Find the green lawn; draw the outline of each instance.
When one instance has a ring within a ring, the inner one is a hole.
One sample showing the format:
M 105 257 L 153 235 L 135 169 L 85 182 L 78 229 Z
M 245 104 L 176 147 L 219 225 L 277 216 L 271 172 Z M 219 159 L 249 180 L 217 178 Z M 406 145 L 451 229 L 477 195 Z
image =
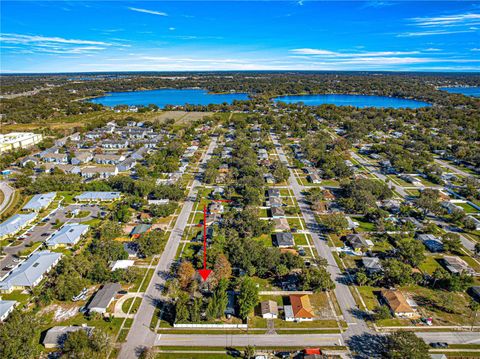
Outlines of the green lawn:
M 367 221 L 364 217 L 352 217 L 352 220 L 355 221 L 359 223 L 359 227 L 357 227 L 357 230 L 361 232 L 367 232 L 374 231 L 375 229 L 375 224 L 372 223 Z
M 381 288 L 366 286 L 358 286 L 357 288 L 364 302 L 367 307 L 367 309 L 372 310 L 376 308 L 379 304 L 376 292 L 377 292 L 381 290 Z
M 128 298 L 127 301 L 126 299 L 122 305 L 122 310 L 124 313 L 128 313 L 129 310 L 132 303 L 133 301 L 133 305 L 130 311 L 130 314 L 135 314 L 137 311 L 141 303 L 142 299 L 143 298 L 137 297 L 133 297 L 135 298 Z
M 469 204 L 467 203 L 456 203 L 456 205 L 457 205 L 465 210 L 465 212 L 470 214 L 471 213 L 479 213 L 479 211 L 475 208 Z

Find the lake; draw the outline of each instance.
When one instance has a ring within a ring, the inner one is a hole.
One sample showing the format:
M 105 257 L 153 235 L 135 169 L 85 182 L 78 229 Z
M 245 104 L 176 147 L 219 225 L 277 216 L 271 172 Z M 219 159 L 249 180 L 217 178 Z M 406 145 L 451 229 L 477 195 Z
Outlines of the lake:
M 289 104 L 302 102 L 306 105 L 311 106 L 316 106 L 324 104 L 331 104 L 339 106 L 352 106 L 362 108 L 366 107 L 389 108 L 418 108 L 431 106 L 431 104 L 420 101 L 401 98 L 383 96 L 367 95 L 334 94 L 333 94 L 315 94 L 311 95 L 302 95 L 282 96 L 272 99 L 276 102 L 280 101 Z
M 462 94 L 467 96 L 476 97 L 480 97 L 480 87 L 444 87 L 439 89 L 450 93 L 458 94 Z
M 248 94 L 244 93 L 213 94 L 203 89 L 160 89 L 156 90 L 133 91 L 127 92 L 115 92 L 109 93 L 105 96 L 91 99 L 90 101 L 97 104 L 101 104 L 105 106 L 113 107 L 119 105 L 125 105 L 134 106 L 154 104 L 162 108 L 168 105 L 181 106 L 186 104 L 197 105 L 205 105 L 214 104 L 231 103 L 235 100 L 248 100 Z

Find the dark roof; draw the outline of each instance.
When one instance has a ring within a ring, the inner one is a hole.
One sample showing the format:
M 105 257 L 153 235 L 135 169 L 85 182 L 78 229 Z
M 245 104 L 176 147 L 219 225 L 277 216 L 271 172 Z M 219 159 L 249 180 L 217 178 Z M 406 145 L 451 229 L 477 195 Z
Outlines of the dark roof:
M 282 232 L 280 233 L 275 233 L 274 236 L 274 241 L 276 246 L 294 246 L 294 242 L 292 233 L 288 232 Z
M 95 295 L 92 300 L 87 307 L 90 311 L 91 308 L 107 308 L 114 296 L 120 291 L 121 287 L 120 283 L 106 283 Z

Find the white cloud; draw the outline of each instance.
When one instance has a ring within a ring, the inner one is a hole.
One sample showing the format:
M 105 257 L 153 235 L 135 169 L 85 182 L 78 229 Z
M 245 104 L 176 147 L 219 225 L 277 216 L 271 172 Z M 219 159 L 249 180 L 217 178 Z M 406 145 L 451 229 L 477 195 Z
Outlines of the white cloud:
M 371 57 L 391 56 L 408 55 L 419 54 L 419 51 L 391 51 L 369 52 L 355 52 L 353 53 L 337 52 L 321 49 L 303 48 L 289 50 L 290 52 L 295 54 L 302 55 L 313 55 L 327 57 L 350 57 L 354 58 Z
M 409 32 L 398 34 L 397 37 L 419 37 L 424 36 L 445 35 L 452 34 L 465 33 L 470 33 L 475 31 L 473 30 L 455 30 L 451 31 L 447 30 L 433 30 L 431 31 L 410 32 Z
M 169 27 L 170 32 L 171 31 L 173 31 L 177 28 L 173 27 Z
M 467 25 L 471 25 L 480 23 L 480 14 L 466 13 L 468 14 L 463 14 L 449 15 L 433 17 L 418 17 L 409 19 L 412 23 L 412 24 L 423 27 L 434 27 Z
M 48 37 L 36 35 L 24 35 L 18 34 L 6 33 L 4 34 L 0 34 L 0 41 L 7 43 L 20 44 L 50 43 L 66 44 L 89 45 L 111 45 L 107 43 L 100 41 L 83 40 L 75 39 L 69 39 L 58 37 Z
M 472 51 L 476 52 L 480 51 L 480 48 L 473 48 L 469 50 Z
M 141 8 L 129 7 L 127 8 L 132 11 L 144 13 L 160 16 L 168 16 L 168 14 L 164 12 L 162 12 L 151 10 Z

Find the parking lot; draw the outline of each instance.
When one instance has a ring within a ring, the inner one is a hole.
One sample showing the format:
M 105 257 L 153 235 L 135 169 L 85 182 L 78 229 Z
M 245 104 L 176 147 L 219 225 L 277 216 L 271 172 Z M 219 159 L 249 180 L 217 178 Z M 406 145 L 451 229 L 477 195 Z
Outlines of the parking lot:
M 26 232 L 21 232 L 17 239 L 21 240 L 21 243 L 14 246 L 11 245 L 4 248 L 5 257 L 0 260 L 0 279 L 7 275 L 11 270 L 19 264 L 22 260 L 16 256 L 20 252 L 26 249 L 32 244 L 45 241 L 57 230 L 56 223 L 64 224 L 67 223 L 76 223 L 85 222 L 97 217 L 102 210 L 101 207 L 95 204 L 73 204 L 65 207 L 61 206 L 54 210 L 46 217 L 38 222 Z M 68 218 L 68 216 L 72 211 L 83 212 L 89 212 L 89 214 L 80 218 Z

